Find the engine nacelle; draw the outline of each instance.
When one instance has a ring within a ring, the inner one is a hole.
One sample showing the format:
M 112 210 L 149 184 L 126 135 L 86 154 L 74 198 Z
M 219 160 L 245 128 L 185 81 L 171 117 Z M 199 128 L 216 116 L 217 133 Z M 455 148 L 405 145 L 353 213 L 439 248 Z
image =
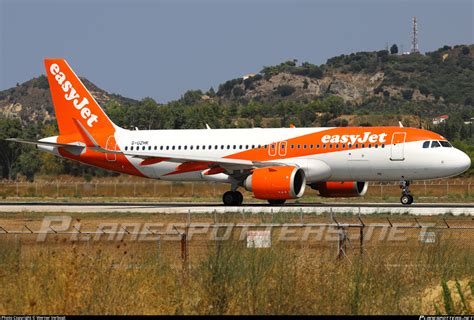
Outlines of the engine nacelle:
M 367 191 L 368 187 L 368 183 L 366 182 L 347 181 L 339 182 L 333 182 L 329 181 L 327 182 L 319 182 L 311 184 L 311 188 L 318 190 L 321 197 L 357 197 L 365 195 Z
M 273 167 L 259 168 L 254 170 L 252 174 L 245 179 L 244 184 L 245 189 L 253 193 L 256 199 L 273 200 L 282 200 L 300 198 L 304 193 L 306 182 L 304 170 L 300 168 L 292 166 L 275 166 Z

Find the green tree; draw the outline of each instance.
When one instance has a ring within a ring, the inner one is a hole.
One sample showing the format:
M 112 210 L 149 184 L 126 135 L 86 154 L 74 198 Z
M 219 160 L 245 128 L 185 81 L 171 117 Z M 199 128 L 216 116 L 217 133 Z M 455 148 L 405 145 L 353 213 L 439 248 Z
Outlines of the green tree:
M 393 56 L 393 54 L 398 54 L 398 46 L 395 44 L 393 44 L 390 48 L 390 52 Z

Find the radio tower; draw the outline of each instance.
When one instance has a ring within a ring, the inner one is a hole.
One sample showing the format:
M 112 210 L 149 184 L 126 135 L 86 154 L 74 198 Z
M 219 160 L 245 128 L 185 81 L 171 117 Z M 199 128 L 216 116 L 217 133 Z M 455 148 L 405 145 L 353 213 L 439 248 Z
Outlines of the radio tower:
M 416 17 L 413 17 L 412 38 L 411 54 L 412 53 L 419 53 L 418 43 L 417 28 L 417 21 Z

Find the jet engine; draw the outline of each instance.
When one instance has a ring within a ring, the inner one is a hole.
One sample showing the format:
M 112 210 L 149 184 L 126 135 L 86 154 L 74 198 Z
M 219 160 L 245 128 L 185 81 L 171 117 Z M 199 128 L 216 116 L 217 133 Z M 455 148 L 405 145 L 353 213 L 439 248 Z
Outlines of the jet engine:
M 303 169 L 293 166 L 275 166 L 273 167 L 260 168 L 253 170 L 252 174 L 246 178 L 243 184 L 246 190 L 252 192 L 257 199 L 274 200 L 282 200 L 300 198 L 304 193 L 306 182 L 305 174 Z
M 357 197 L 365 195 L 367 191 L 368 187 L 368 183 L 366 182 L 347 181 L 335 182 L 327 181 L 329 182 L 319 182 L 310 184 L 312 189 L 318 190 L 321 197 Z

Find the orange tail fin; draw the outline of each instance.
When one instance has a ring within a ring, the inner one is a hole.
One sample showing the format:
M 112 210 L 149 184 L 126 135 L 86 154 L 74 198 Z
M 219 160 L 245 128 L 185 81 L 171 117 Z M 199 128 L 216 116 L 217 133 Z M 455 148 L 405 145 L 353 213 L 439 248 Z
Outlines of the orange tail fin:
M 45 65 L 54 107 L 58 124 L 60 136 L 78 134 L 78 128 L 75 121 L 79 121 L 93 136 L 98 135 L 102 136 L 113 135 L 118 127 L 111 121 L 64 59 L 45 59 Z

